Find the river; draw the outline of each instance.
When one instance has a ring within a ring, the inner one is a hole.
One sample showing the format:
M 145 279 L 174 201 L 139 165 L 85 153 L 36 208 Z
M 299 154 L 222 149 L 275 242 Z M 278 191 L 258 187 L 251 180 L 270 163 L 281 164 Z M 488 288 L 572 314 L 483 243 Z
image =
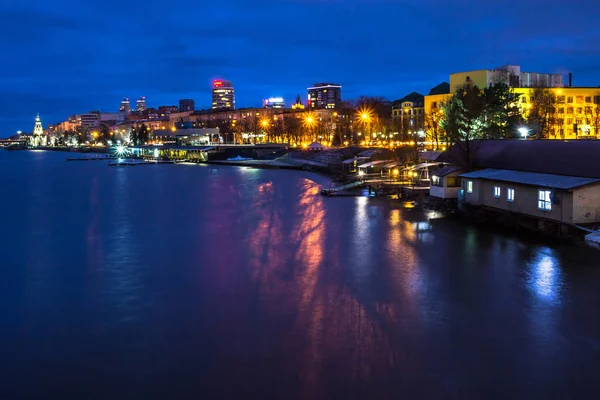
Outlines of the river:
M 251 398 L 307 399 L 528 398 L 587 398 L 600 388 L 600 252 L 497 229 L 403 206 L 399 201 L 363 198 L 326 198 L 318 194 L 328 179 L 308 172 L 197 165 L 108 167 L 104 161 L 65 162 L 66 153 L 0 150 L 0 250 L 0 399 L 43 398 L 112 399 Z

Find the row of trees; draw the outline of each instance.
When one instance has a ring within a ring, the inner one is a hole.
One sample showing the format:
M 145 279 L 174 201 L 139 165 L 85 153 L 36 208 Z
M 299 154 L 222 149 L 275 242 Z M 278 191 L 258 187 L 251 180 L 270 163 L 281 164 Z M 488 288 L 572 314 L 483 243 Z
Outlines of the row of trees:
M 560 103 L 554 93 L 549 88 L 533 88 L 527 96 L 527 107 L 519 108 L 521 94 L 516 93 L 505 84 L 499 83 L 487 88 L 481 89 L 474 85 L 465 85 L 457 89 L 453 95 L 444 103 L 441 114 L 433 110 L 425 117 L 427 134 L 435 141 L 441 139 L 450 144 L 460 141 L 469 141 L 475 139 L 506 139 L 521 136 L 520 130 L 524 129 L 537 139 L 556 138 L 565 138 L 565 122 L 568 122 L 568 129 L 573 129 L 575 136 L 592 132 L 597 135 L 600 131 L 600 92 L 594 96 L 594 103 L 575 107 L 571 104 Z M 588 132 L 582 131 L 589 128 Z M 565 121 L 565 115 L 569 118 Z
M 71 146 L 85 144 L 102 144 L 106 145 L 118 143 L 141 145 L 147 143 L 150 139 L 150 131 L 144 123 L 138 125 L 134 125 L 130 130 L 113 130 L 107 125 L 103 124 L 95 129 L 87 129 L 79 127 L 74 130 L 62 131 L 49 134 L 48 142 L 55 146 Z

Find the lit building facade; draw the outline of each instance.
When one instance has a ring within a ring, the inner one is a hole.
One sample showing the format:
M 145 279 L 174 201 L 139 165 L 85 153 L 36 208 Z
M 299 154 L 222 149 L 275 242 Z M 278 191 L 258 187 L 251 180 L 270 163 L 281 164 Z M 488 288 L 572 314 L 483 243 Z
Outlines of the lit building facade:
M 81 126 L 83 130 L 90 130 L 99 126 L 100 125 L 100 121 L 101 113 L 98 111 L 89 111 L 91 112 L 85 114 L 81 114 L 80 119 L 81 117 Z
M 308 109 L 336 109 L 341 103 L 341 85 L 330 83 L 316 83 L 313 87 L 307 88 L 308 96 Z
M 136 110 L 137 112 L 141 112 L 145 111 L 147 107 L 146 103 L 146 99 L 145 96 L 142 96 L 141 98 L 136 101 Z
M 552 126 L 552 130 L 549 138 L 554 139 L 567 139 L 600 138 L 600 87 L 566 87 L 564 88 L 550 88 L 556 99 L 554 113 L 549 114 L 548 118 Z M 515 88 L 514 91 L 521 95 L 519 105 L 523 117 L 526 118 L 532 106 L 532 88 Z
M 392 106 L 392 118 L 395 126 L 403 137 L 410 136 L 420 133 L 422 135 L 424 127 L 424 96 L 416 92 L 413 92 L 403 98 L 394 102 Z
M 271 98 L 265 99 L 263 101 L 263 108 L 269 108 L 284 109 L 285 107 L 285 102 L 283 98 L 279 97 L 275 97 Z
M 508 65 L 492 69 L 487 69 L 455 73 L 450 75 L 450 86 L 452 91 L 465 84 L 471 84 L 483 89 L 497 83 L 504 83 L 510 87 L 517 88 L 545 87 L 552 88 L 559 88 L 564 86 L 564 77 L 560 74 L 556 74 L 529 72 L 522 72 L 520 66 L 514 65 Z
M 212 99 L 212 109 L 217 110 L 235 110 L 235 92 L 231 81 L 223 80 L 213 80 Z
M 183 112 L 194 111 L 195 109 L 195 103 L 193 99 L 183 99 L 179 100 L 179 112 Z
M 125 97 L 123 101 L 121 101 L 119 111 L 125 113 L 129 113 L 131 112 L 131 108 L 129 98 Z
M 600 139 L 600 87 L 556 87 L 558 88 L 547 88 L 553 93 L 556 100 L 552 112 L 547 115 L 551 127 L 548 139 Z M 439 122 L 443 115 L 443 106 L 451 97 L 452 93 L 425 95 L 424 107 L 425 119 L 434 119 Z M 522 117 L 526 120 L 532 106 L 533 88 L 525 87 L 512 88 L 516 94 L 520 94 L 519 107 Z M 530 135 L 535 135 L 535 127 L 525 127 L 530 129 Z M 426 130 L 432 130 L 431 126 L 426 123 Z

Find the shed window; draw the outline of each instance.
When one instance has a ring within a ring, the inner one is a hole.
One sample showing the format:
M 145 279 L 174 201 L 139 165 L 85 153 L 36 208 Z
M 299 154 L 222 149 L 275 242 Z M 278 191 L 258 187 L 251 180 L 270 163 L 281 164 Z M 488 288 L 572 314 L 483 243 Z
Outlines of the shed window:
M 510 202 L 514 202 L 515 194 L 515 192 L 513 188 L 508 188 L 507 191 L 507 201 Z
M 550 196 L 552 191 L 548 190 L 538 190 L 538 209 L 546 211 L 551 211 L 552 205 Z
M 473 191 L 473 181 L 468 181 L 467 184 L 467 193 L 472 193 Z
M 449 187 L 460 187 L 461 185 L 461 180 L 459 177 L 455 176 L 448 176 L 444 179 L 446 179 L 446 186 Z
M 495 186 L 494 189 L 494 197 L 496 198 L 500 198 L 501 194 L 501 187 L 499 186 Z

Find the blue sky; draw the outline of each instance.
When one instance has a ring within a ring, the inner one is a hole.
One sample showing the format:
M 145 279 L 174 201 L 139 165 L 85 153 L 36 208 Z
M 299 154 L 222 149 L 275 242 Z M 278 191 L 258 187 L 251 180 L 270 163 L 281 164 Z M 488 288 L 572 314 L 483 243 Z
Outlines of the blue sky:
M 516 3 L 456 0 L 435 1 L 373 0 L 317 0 L 141 1 L 8 0 L 0 5 L 0 34 L 4 56 L 0 68 L 0 137 L 32 129 L 35 113 L 39 112 L 45 125 L 63 120 L 69 115 L 96 109 L 115 112 L 124 95 L 133 100 L 145 94 L 149 105 L 176 104 L 180 98 L 194 98 L 197 108 L 208 108 L 210 104 L 210 82 L 217 77 L 232 80 L 236 89 L 237 106 L 259 106 L 262 98 L 281 95 L 290 102 L 315 82 L 330 81 L 342 84 L 342 97 L 348 99 L 368 94 L 395 100 L 414 90 L 425 93 L 453 72 L 494 67 L 505 64 L 519 64 L 525 71 L 565 73 L 572 70 L 576 86 L 600 86 L 600 13 L 597 0 L 547 1 L 522 0 Z

